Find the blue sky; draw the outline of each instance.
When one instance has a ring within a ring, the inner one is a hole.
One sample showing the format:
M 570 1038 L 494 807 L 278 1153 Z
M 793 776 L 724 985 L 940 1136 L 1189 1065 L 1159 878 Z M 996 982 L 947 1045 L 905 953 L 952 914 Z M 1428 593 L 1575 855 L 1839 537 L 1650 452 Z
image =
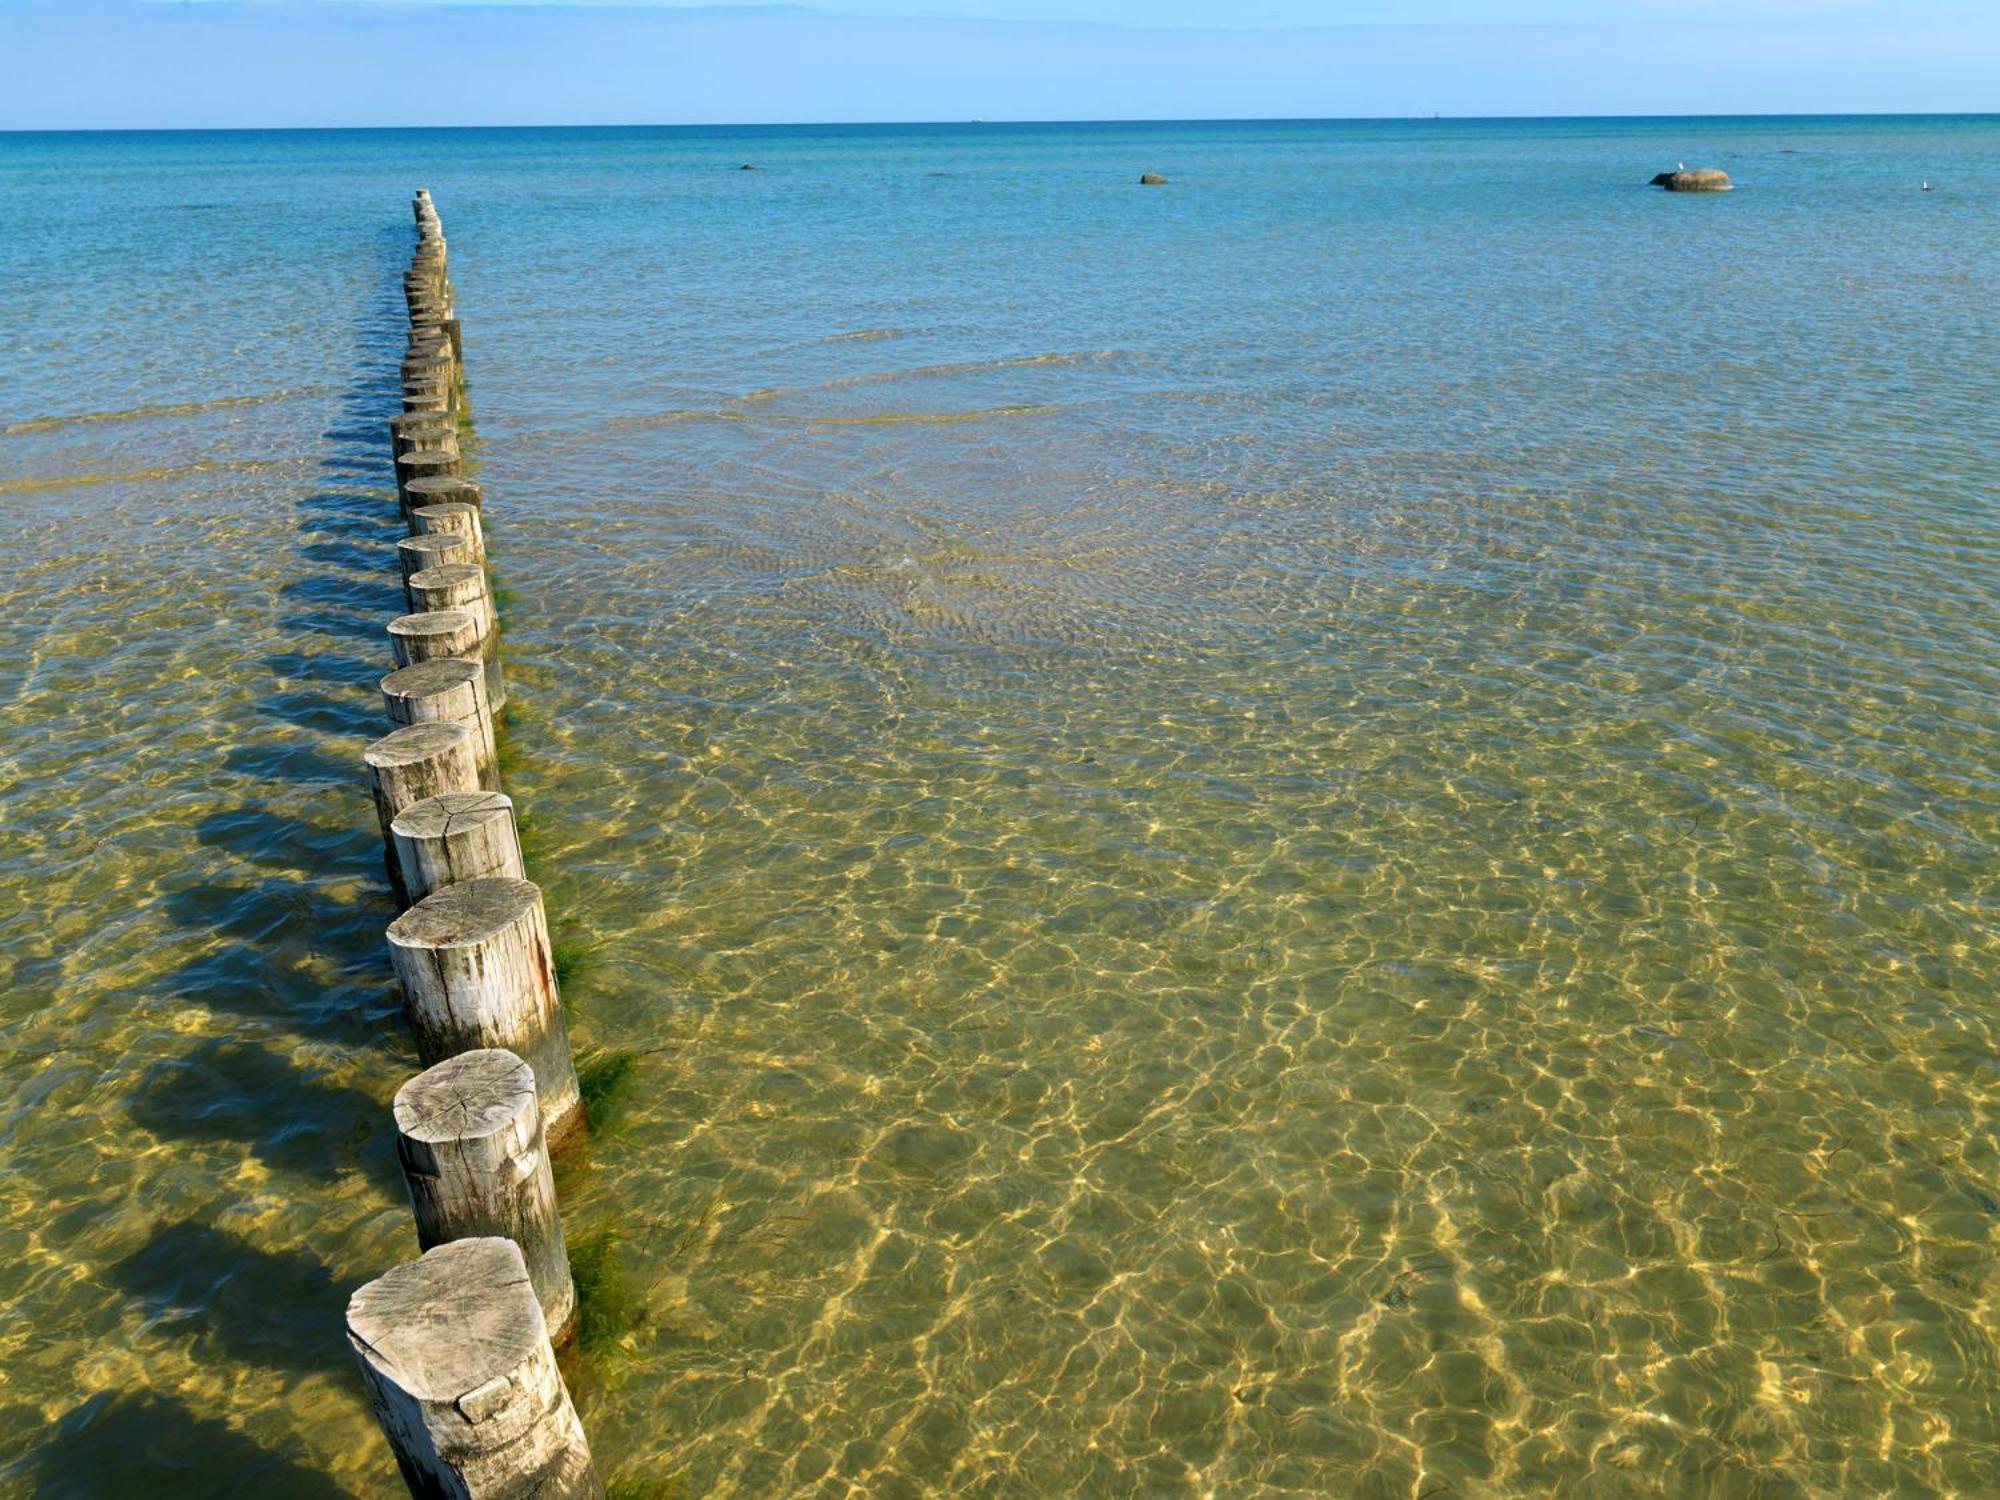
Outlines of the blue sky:
M 0 0 L 0 129 L 325 125 L 758 122 L 901 120 L 1847 112 L 2000 110 L 2000 0 L 818 0 L 798 4 L 579 0 Z

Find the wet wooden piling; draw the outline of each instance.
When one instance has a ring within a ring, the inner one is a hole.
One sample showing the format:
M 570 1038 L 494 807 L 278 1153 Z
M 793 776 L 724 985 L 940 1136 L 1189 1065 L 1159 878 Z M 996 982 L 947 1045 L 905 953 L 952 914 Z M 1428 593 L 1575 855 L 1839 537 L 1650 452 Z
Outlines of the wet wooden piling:
M 402 727 L 367 747 L 364 756 L 383 839 L 385 864 L 400 899 L 402 890 L 393 834 L 394 819 L 408 807 L 443 793 L 478 791 L 482 788 L 476 736 L 470 727 L 458 723 L 427 722 Z
M 410 506 L 408 486 L 413 481 L 445 477 L 454 477 L 459 474 L 462 461 L 455 442 L 451 449 L 433 449 L 412 451 L 396 456 L 394 460 L 399 499 L 406 514 Z
M 533 1069 L 550 1146 L 555 1148 L 581 1127 L 581 1099 L 558 992 L 541 890 L 530 881 L 491 877 L 442 886 L 404 912 L 387 930 L 392 962 L 403 989 L 419 1056 L 429 1065 L 473 1048 L 504 1047 L 522 1057 Z
M 526 879 L 512 799 L 502 792 L 446 793 L 408 806 L 391 823 L 397 861 L 405 887 L 414 902 L 449 884 L 480 878 Z
M 457 424 L 449 412 L 418 412 L 403 414 L 390 418 L 388 424 L 390 431 L 393 457 L 400 457 L 409 452 L 432 449 L 457 452 L 458 440 Z
M 414 507 L 407 516 L 412 535 L 450 533 L 464 537 L 472 551 L 474 561 L 484 565 L 486 554 L 479 509 L 475 506 L 458 503 L 444 503 Z
M 399 668 L 442 657 L 478 661 L 481 641 L 480 623 L 475 615 L 462 610 L 440 610 L 407 614 L 392 620 L 388 627 L 393 655 Z
M 490 711 L 497 713 L 506 706 L 507 694 L 499 652 L 498 618 L 483 565 L 471 561 L 444 562 L 407 575 L 404 581 L 406 596 L 413 612 L 458 610 L 472 615 L 478 623 L 478 658 L 486 674 L 486 693 Z M 451 536 L 449 543 L 464 548 L 463 538 Z M 406 547 L 420 538 L 413 538 L 400 545 Z
M 347 1305 L 346 1328 L 375 1412 L 413 1496 L 459 1500 L 603 1500 L 604 1488 L 556 1360 L 546 1321 L 521 1248 L 508 1238 L 478 1236 L 442 1244 L 359 1288 Z
M 519 1246 L 551 1336 L 560 1345 L 574 1330 L 577 1302 L 560 1222 L 534 1073 L 525 1061 L 505 1049 L 479 1049 L 454 1056 L 409 1080 L 395 1096 L 393 1111 L 398 1133 L 398 1149 L 422 1249 L 469 1238 L 500 1236 Z
M 483 491 L 480 484 L 462 474 L 411 479 L 403 487 L 403 494 L 407 502 L 406 511 L 437 504 L 454 503 L 467 504 L 477 509 L 483 507 Z
M 396 670 L 381 679 L 380 687 L 390 722 L 399 726 L 436 722 L 462 724 L 472 733 L 480 787 L 499 790 L 496 740 L 485 671 L 479 662 L 439 657 Z
M 455 564 L 476 566 L 471 538 L 455 532 L 415 532 L 398 543 L 396 549 L 399 566 L 406 584 L 411 575 L 432 568 Z M 480 592 L 484 595 L 483 572 L 481 568 L 482 586 Z

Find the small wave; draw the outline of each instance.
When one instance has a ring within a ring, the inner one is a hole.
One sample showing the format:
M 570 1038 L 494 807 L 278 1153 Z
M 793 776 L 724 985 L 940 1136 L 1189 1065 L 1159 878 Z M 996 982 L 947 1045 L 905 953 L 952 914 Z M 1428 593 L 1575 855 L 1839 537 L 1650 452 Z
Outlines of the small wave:
M 277 459 L 204 462 L 117 472 L 50 475 L 0 480 L 0 494 L 28 493 L 37 491 L 164 479 L 177 479 L 222 472 L 254 472 L 281 469 L 291 466 L 293 460 Z
M 113 411 L 37 417 L 17 421 L 0 428 L 0 435 L 10 436 L 77 425 L 145 419 L 155 417 L 184 415 L 263 404 L 321 393 L 324 388 L 312 388 L 216 398 L 208 401 L 149 405 Z
M 1121 350 L 1075 350 L 1050 352 L 985 360 L 947 363 L 842 377 L 826 382 L 816 389 L 834 389 L 902 380 L 949 377 L 1001 370 L 1048 365 L 1097 363 L 1121 358 Z
M 891 412 L 830 416 L 814 416 L 791 419 L 808 426 L 827 427 L 917 424 L 942 425 L 975 422 L 1004 417 L 1040 414 L 1061 410 L 1060 406 L 1051 404 L 1018 404 L 952 412 Z
M 894 328 L 869 328 L 832 334 L 816 341 L 821 344 L 834 344 L 850 342 L 872 341 L 907 336 L 906 331 Z
M 743 413 L 703 408 L 677 408 L 651 414 L 620 419 L 607 425 L 614 430 L 641 429 L 683 422 L 707 421 L 739 422 L 747 419 Z
M 763 403 L 774 399 L 890 382 L 953 377 L 1045 365 L 1081 364 L 1105 362 L 1125 357 L 1123 350 L 1078 350 L 1049 352 L 988 360 L 948 363 L 865 373 L 835 378 L 813 386 L 761 388 L 735 398 L 738 404 Z

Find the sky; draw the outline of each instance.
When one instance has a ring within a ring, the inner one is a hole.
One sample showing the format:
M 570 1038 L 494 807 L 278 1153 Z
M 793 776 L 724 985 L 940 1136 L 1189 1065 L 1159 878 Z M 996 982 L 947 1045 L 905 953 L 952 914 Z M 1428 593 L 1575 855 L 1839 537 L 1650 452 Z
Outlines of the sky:
M 540 0 L 0 0 L 0 129 L 1006 120 L 2000 111 L 2000 0 L 807 0 L 803 3 Z

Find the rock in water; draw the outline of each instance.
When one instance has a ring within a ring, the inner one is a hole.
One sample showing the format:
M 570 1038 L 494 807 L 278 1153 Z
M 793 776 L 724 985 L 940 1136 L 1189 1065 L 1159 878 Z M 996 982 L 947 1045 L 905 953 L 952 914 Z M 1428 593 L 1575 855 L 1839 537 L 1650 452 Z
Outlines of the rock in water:
M 1732 190 L 1733 185 L 1727 173 L 1718 169 L 1684 169 L 1662 175 L 1654 180 L 1671 192 L 1719 192 Z
M 1151 172 L 1142 173 L 1139 181 L 1141 185 L 1165 185 L 1167 179 L 1162 175 Z

